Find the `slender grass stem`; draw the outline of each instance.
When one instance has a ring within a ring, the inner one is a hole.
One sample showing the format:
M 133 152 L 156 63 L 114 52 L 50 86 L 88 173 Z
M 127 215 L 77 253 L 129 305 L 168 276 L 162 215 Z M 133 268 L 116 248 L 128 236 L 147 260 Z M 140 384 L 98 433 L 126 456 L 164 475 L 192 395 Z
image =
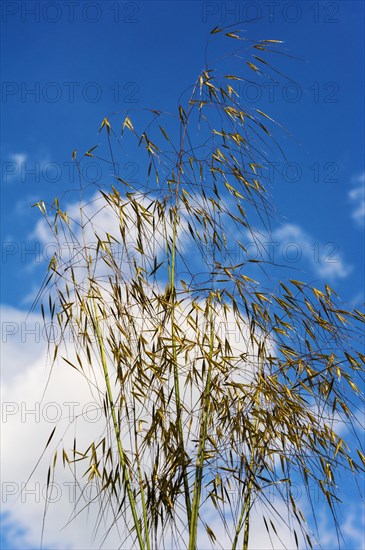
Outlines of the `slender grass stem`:
M 245 516 L 244 533 L 242 550 L 248 550 L 249 535 L 250 517 L 251 502 L 252 488 L 252 484 L 250 480 L 250 487 L 248 492 L 247 503 L 247 508 Z
M 244 525 L 243 550 L 248 550 L 249 521 L 249 515 L 251 504 L 251 494 L 253 486 L 251 472 L 250 473 L 250 480 L 247 487 L 247 496 L 242 506 L 241 512 L 232 546 L 232 550 L 237 550 L 238 539 Z
M 98 343 L 101 359 L 109 404 L 114 430 L 117 442 L 118 452 L 124 478 L 124 482 L 126 487 L 134 523 L 134 525 L 137 535 L 140 550 L 145 550 L 145 545 L 138 516 L 136 503 L 131 484 L 128 470 L 124 454 L 124 451 L 121 440 L 121 436 L 114 403 L 107 364 L 103 338 L 101 333 L 99 321 L 95 305 L 94 308 L 94 312 L 93 321 Z
M 182 409 L 180 391 L 176 341 L 175 334 L 175 277 L 176 255 L 177 223 L 177 212 L 174 214 L 173 235 L 171 257 L 170 282 L 170 287 L 171 293 L 170 298 L 172 302 L 171 321 L 172 355 L 173 354 L 174 387 L 176 406 L 177 422 L 179 438 L 179 444 L 183 455 L 185 455 L 185 451 L 183 431 L 182 418 L 181 413 Z M 185 463 L 185 456 L 184 457 L 184 464 L 182 465 L 184 484 L 185 503 L 187 512 L 188 525 L 190 528 L 191 514 L 190 490 L 189 486 L 187 469 Z
M 186 452 L 184 442 L 184 438 L 182 420 L 182 410 L 179 381 L 179 371 L 178 367 L 175 325 L 175 287 L 176 265 L 177 232 L 179 220 L 178 216 L 179 194 L 179 190 L 182 171 L 182 157 L 184 150 L 184 144 L 189 116 L 192 109 L 192 105 L 190 105 L 183 127 L 177 164 L 178 168 L 178 175 L 175 187 L 175 206 L 173 214 L 173 231 L 171 253 L 171 267 L 169 271 L 170 299 L 172 305 L 171 314 L 171 332 L 173 361 L 174 381 L 174 388 L 176 408 L 179 443 L 182 453 L 184 461 L 182 465 L 184 492 L 188 527 L 190 532 L 191 518 L 191 509 L 190 492 L 187 468 L 185 463 L 186 459 Z M 192 96 L 194 95 L 197 84 L 195 84 Z
M 143 481 L 140 458 L 138 448 L 137 435 L 136 424 L 136 420 L 134 421 L 135 433 L 135 437 L 136 459 L 137 467 L 139 482 L 141 496 L 141 500 L 143 513 L 143 519 L 145 534 L 146 550 L 150 550 L 151 548 L 149 532 L 148 525 L 147 513 L 147 509 L 144 491 Z
M 256 415 L 254 423 L 253 434 L 253 441 L 251 444 L 251 453 L 249 471 L 249 480 L 247 486 L 247 496 L 244 503 L 243 503 L 241 512 L 232 547 L 232 550 L 236 550 L 239 536 L 244 524 L 244 529 L 242 550 L 248 550 L 249 532 L 249 524 L 252 492 L 253 488 L 253 480 L 255 477 L 257 469 L 257 463 L 255 453 L 257 445 L 255 445 L 256 435 L 258 427 L 258 416 Z M 263 363 L 261 357 L 259 361 L 261 374 L 263 373 Z M 257 411 L 258 408 L 256 400 L 254 407 Z
M 212 375 L 212 363 L 214 346 L 213 313 L 210 297 L 209 302 L 210 324 L 209 362 L 205 387 L 203 392 L 202 403 L 202 417 L 200 429 L 198 454 L 195 474 L 194 489 L 192 507 L 192 512 L 188 550 L 195 550 L 197 542 L 197 535 L 202 484 L 204 463 L 205 447 L 206 443 L 208 420 L 210 404 L 211 377 Z

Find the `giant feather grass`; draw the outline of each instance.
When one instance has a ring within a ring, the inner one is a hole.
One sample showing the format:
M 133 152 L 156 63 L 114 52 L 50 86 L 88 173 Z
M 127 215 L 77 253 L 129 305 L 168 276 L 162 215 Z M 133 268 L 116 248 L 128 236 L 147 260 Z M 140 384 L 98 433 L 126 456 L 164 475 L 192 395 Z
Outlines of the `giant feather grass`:
M 247 40 L 240 31 L 225 33 L 225 38 L 243 45 L 232 59 L 245 57 L 247 67 L 236 74 L 218 75 L 208 65 L 199 75 L 186 104 L 180 103 L 176 117 L 153 110 L 151 123 L 142 132 L 135 129 L 132 114 L 113 120 L 105 117 L 99 131 L 106 132 L 108 157 L 96 156 L 95 145 L 80 159 L 73 155 L 77 166 L 91 157 L 112 167 L 113 186 L 101 186 L 93 200 L 117 221 L 116 234 L 93 226 L 93 217 L 85 217 L 87 202 L 80 173 L 80 223 L 61 209 L 58 198 L 52 205 L 37 203 L 61 249 L 52 258 L 44 291 L 49 290 L 49 312 L 42 304 L 42 313 L 60 324 L 62 335 L 71 330 L 75 338 L 74 360 L 64 355 L 65 361 L 91 379 L 98 370 L 98 389 L 108 428 L 107 434 L 91 442 L 86 450 L 62 448 L 64 466 L 88 462 L 88 480 L 100 483 L 100 519 L 111 510 L 110 529 L 117 524 L 124 534 L 120 542 L 148 550 L 171 546 L 196 550 L 204 530 L 213 546 L 219 547 L 219 526 L 234 549 L 248 550 L 252 509 L 260 501 L 264 523 L 271 537 L 280 539 L 279 531 L 285 520 L 276 513 L 265 492 L 273 486 L 287 507 L 296 544 L 311 546 L 314 537 L 294 497 L 292 482 L 299 477 L 307 491 L 314 482 L 326 499 L 336 525 L 336 473 L 344 470 L 358 476 L 364 469 L 363 449 L 357 448 L 357 460 L 350 437 L 345 441 L 332 427 L 336 415 L 357 431 L 355 409 L 363 406 L 363 395 L 357 386 L 364 374 L 364 355 L 356 349 L 365 315 L 357 309 L 346 311 L 329 285 L 319 289 L 292 278 L 274 287 L 264 273 L 274 267 L 264 259 L 252 262 L 239 236 L 246 232 L 257 239 L 256 225 L 259 220 L 266 230 L 272 217 L 268 195 L 257 171 L 263 162 L 269 162 L 265 150 L 281 150 L 273 136 L 274 119 L 261 110 L 248 110 L 231 87 L 249 71 L 259 78 L 274 67 L 262 58 L 280 53 L 280 40 Z M 118 176 L 118 147 L 128 138 L 146 167 L 146 177 L 136 184 Z M 64 262 L 60 234 L 78 255 Z M 208 504 L 215 509 L 215 525 L 209 525 L 204 512 Z M 232 257 L 230 238 L 243 254 L 243 260 Z M 58 360 L 60 345 L 54 346 L 54 363 Z M 234 326 L 234 339 L 229 335 L 228 323 Z M 214 39 L 225 31 L 215 28 Z M 228 488 L 235 492 L 236 502 L 229 495 Z M 85 235 L 91 231 L 93 244 Z

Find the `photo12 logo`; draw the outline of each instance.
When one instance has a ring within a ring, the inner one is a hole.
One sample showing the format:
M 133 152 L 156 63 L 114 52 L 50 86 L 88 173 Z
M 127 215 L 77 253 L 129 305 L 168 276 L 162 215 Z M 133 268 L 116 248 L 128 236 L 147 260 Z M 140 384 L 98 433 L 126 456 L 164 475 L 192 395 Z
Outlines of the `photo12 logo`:
M 81 22 L 92 24 L 103 22 L 122 24 L 138 23 L 140 20 L 140 4 L 137 2 L 105 1 L 101 2 L 87 1 L 76 1 L 72 0 L 64 1 L 50 1 L 48 2 L 27 0 L 19 1 L 8 1 L 1 2 L 1 20 L 3 24 L 12 23 L 33 24 L 37 23 L 54 24 L 61 23 L 76 24 Z
M 83 102 L 88 103 L 97 103 L 103 100 L 108 99 L 117 104 L 134 104 L 139 102 L 140 87 L 138 83 L 134 82 L 115 82 L 107 85 L 94 81 L 87 82 L 67 81 L 60 82 L 52 81 L 44 82 L 6 81 L 1 83 L 1 99 L 2 103 L 12 103 L 16 102 L 37 104 L 41 103 L 52 104 L 61 103 L 61 102 L 70 104 Z
M 68 184 L 72 184 L 79 183 L 80 179 L 87 184 L 91 184 L 99 182 L 104 177 L 108 177 L 111 170 L 107 167 L 99 162 L 88 159 L 78 165 L 73 161 L 55 162 L 46 160 L 41 162 L 36 160 L 27 159 L 24 155 L 9 155 L 10 160 L 1 163 L 1 184 L 13 183 L 42 184 L 55 184 L 60 182 Z M 115 163 L 112 170 L 112 174 L 116 173 L 120 178 L 129 183 L 137 183 L 139 176 L 139 164 L 134 161 L 127 161 L 121 164 Z
M 338 83 L 334 81 L 327 81 L 322 83 L 317 81 L 305 86 L 303 86 L 296 82 L 290 81 L 284 84 L 270 81 L 261 80 L 257 82 L 252 81 L 234 82 L 230 83 L 230 92 L 235 94 L 237 101 L 247 103 L 251 105 L 260 105 L 263 101 L 271 104 L 283 102 L 289 104 L 296 104 L 300 102 L 305 102 L 329 104 L 333 103 L 337 104 L 340 100 L 340 87 Z M 209 92 L 205 87 L 201 95 L 209 100 Z M 224 89 L 227 85 L 227 81 L 220 82 L 220 87 Z
M 69 424 L 80 420 L 87 423 L 95 424 L 105 418 L 105 412 L 103 404 L 92 401 L 84 403 L 76 401 L 68 401 L 58 402 L 54 401 L 44 402 L 29 402 L 3 401 L 1 404 L 1 423 L 8 423 L 15 419 L 21 423 L 34 424 L 44 423 L 57 424 L 63 421 Z M 137 403 L 133 406 L 134 414 L 138 417 L 143 411 L 143 407 Z M 123 426 L 132 425 L 134 421 L 132 417 L 128 419 L 125 415 L 123 418 Z
M 275 1 L 228 1 L 216 2 L 203 2 L 202 6 L 201 19 L 203 23 L 212 23 L 225 25 L 244 22 L 244 21 L 252 23 L 266 21 L 273 23 L 281 21 L 291 24 L 297 23 L 304 20 L 308 23 L 338 23 L 340 20 L 340 3 L 331 1 L 327 2 L 297 2 L 293 1 L 289 2 Z

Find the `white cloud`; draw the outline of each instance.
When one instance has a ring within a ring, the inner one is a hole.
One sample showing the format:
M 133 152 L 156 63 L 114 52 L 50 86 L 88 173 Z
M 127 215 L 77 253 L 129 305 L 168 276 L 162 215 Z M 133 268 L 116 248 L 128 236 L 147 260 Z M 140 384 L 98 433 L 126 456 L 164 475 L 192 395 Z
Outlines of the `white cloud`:
M 318 530 L 320 535 L 320 541 L 321 545 L 314 548 L 325 549 L 330 549 L 339 548 L 339 543 L 341 548 L 346 548 L 346 550 L 363 550 L 365 547 L 365 520 L 364 505 L 361 501 L 357 507 L 353 502 L 349 504 L 347 502 L 345 510 L 342 508 L 337 515 L 339 530 L 339 539 L 335 527 L 334 529 L 333 521 L 326 512 L 324 506 L 317 507 Z
M 270 234 L 262 232 L 254 232 L 254 242 L 257 258 L 255 259 L 260 259 L 260 253 L 264 259 L 270 259 L 274 263 L 281 266 L 285 266 L 289 268 L 303 270 L 305 266 L 310 269 L 316 275 L 327 281 L 337 279 L 345 278 L 352 272 L 352 266 L 347 265 L 344 261 L 340 252 L 339 247 L 335 242 L 324 243 L 315 238 L 298 225 L 287 223 L 276 229 Z M 250 234 L 247 235 L 252 238 Z
M 26 162 L 28 155 L 24 153 L 15 153 L 8 156 L 9 160 L 2 163 L 2 183 L 6 184 L 16 179 L 20 178 L 21 172 Z
M 365 547 L 365 506 L 363 502 L 358 508 L 353 507 L 348 511 L 342 524 L 341 528 L 343 535 L 351 539 L 354 544 L 353 548 L 357 548 L 361 550 Z
M 353 179 L 357 186 L 350 190 L 348 195 L 353 208 L 352 213 L 352 217 L 359 226 L 363 227 L 365 222 L 365 172 Z
M 22 183 L 38 183 L 42 181 L 46 183 L 54 184 L 61 180 L 62 176 L 67 177 L 65 167 L 66 163 L 62 164 L 56 162 L 52 162 L 48 153 L 44 148 L 40 148 L 33 154 L 21 152 L 9 154 L 7 157 L 8 160 L 2 163 L 2 183 L 5 184 L 15 181 Z
M 287 242 L 291 241 L 299 245 L 304 258 L 309 262 L 314 272 L 321 277 L 333 279 L 338 278 L 345 278 L 350 274 L 352 267 L 345 264 L 338 249 L 337 243 L 321 243 L 306 232 L 298 225 L 287 224 L 274 232 L 273 237 L 282 241 Z
M 278 265 L 284 265 L 292 269 L 310 268 L 311 272 L 329 282 L 348 277 L 352 270 L 352 266 L 345 263 L 338 244 L 334 242 L 323 242 L 311 235 L 297 224 L 287 223 L 273 231 L 270 235 L 264 232 L 246 233 L 248 241 L 241 244 L 247 245 L 248 254 L 259 260 L 262 253 L 264 258 L 272 260 Z M 120 239 L 118 216 L 106 202 L 96 193 L 84 207 L 84 220 L 91 220 L 85 226 L 85 242 L 96 244 L 95 232 L 102 238 L 106 239 L 106 232 Z M 200 255 L 196 255 L 195 246 L 187 229 L 187 223 L 184 217 L 184 210 L 182 210 L 179 231 L 180 249 L 188 263 L 193 255 L 198 263 Z M 35 230 L 30 234 L 30 238 L 38 240 L 45 251 L 49 263 L 51 252 L 56 249 L 54 240 L 45 221 L 41 219 L 37 224 Z M 145 250 L 150 250 L 150 254 L 164 252 L 164 239 L 161 226 L 157 221 L 157 214 L 154 212 L 155 222 L 154 233 L 152 228 L 148 230 L 144 240 Z M 79 203 L 71 203 L 65 207 L 71 219 L 75 220 L 73 228 L 76 237 L 81 244 L 82 238 L 80 227 Z M 139 256 L 134 247 L 137 233 L 136 226 L 129 221 L 126 225 L 128 237 L 127 242 L 133 258 Z M 70 249 L 68 245 L 61 243 L 64 257 L 70 256 Z M 129 206 L 125 210 L 125 218 L 133 219 L 133 210 Z M 145 206 L 151 202 L 140 197 L 141 204 Z M 236 251 L 241 262 L 243 252 L 240 248 Z M 173 229 L 169 228 L 170 234 Z
M 24 375 L 32 366 L 37 358 L 42 356 L 46 342 L 43 331 L 43 323 L 41 318 L 36 314 L 27 314 L 27 312 L 8 306 L 1 306 L 1 340 L 2 344 L 1 349 L 1 372 L 3 380 L 10 381 Z
M 103 433 L 103 422 L 94 423 L 91 411 L 85 417 L 70 423 L 69 416 L 75 417 L 81 413 L 86 405 L 96 403 L 85 380 L 62 361 L 54 367 L 44 399 L 42 399 L 50 369 L 46 367 L 47 353 L 46 341 L 35 342 L 29 333 L 25 343 L 3 344 L 9 365 L 15 372 L 5 372 L 2 382 L 2 512 L 8 512 L 13 524 L 24 528 L 21 532 L 15 530 L 11 535 L 12 548 L 39 548 L 41 538 L 42 520 L 45 505 L 47 470 L 57 443 L 62 438 L 66 448 L 71 448 L 74 431 L 77 435 L 78 447 L 81 448 L 91 441 L 95 433 Z M 63 549 L 71 546 L 77 548 L 91 547 L 90 527 L 96 521 L 97 511 L 95 506 L 90 508 L 90 519 L 89 530 L 85 524 L 85 515 L 78 518 L 66 529 L 62 530 L 72 513 L 73 504 L 72 485 L 72 476 L 60 466 L 57 470 L 54 487 L 54 497 L 58 501 L 49 505 L 46 520 L 44 542 L 46 547 Z M 54 439 L 27 485 L 25 485 L 42 452 L 51 432 L 57 423 L 57 427 Z M 42 317 L 34 315 L 32 321 L 42 325 Z M 22 314 L 13 310 L 13 319 L 21 320 Z M 117 539 L 113 540 L 117 548 Z
M 27 157 L 27 155 L 23 153 L 19 153 L 21 154 L 14 154 L 10 155 L 10 158 L 19 166 L 24 162 L 26 161 Z
M 140 257 L 136 250 L 137 246 L 136 242 L 138 234 L 134 207 L 126 200 L 121 200 L 121 207 L 120 211 L 113 207 L 102 197 L 100 193 L 96 193 L 82 206 L 82 217 L 80 213 L 80 202 L 73 202 L 65 206 L 74 236 L 71 246 L 60 238 L 61 250 L 65 262 L 77 251 L 81 252 L 84 242 L 88 245 L 94 257 L 97 240 L 97 236 L 102 240 L 107 240 L 108 234 L 122 242 L 120 227 L 124 227 L 126 238 L 126 247 L 130 255 L 134 257 Z M 142 238 L 145 253 L 152 255 L 155 249 L 159 253 L 164 250 L 164 243 L 163 224 L 158 219 L 158 213 L 150 209 L 148 218 L 151 224 L 145 224 L 144 234 Z M 43 246 L 56 245 L 55 238 L 45 220 L 41 219 L 36 225 L 35 229 L 29 237 L 39 240 Z M 150 205 L 152 201 L 142 195 L 133 197 L 143 207 Z M 171 238 L 172 228 L 167 223 L 167 232 Z M 117 253 L 122 250 L 115 248 Z M 152 227 L 152 219 L 154 219 L 154 224 Z M 81 259 L 81 254 L 77 257 Z

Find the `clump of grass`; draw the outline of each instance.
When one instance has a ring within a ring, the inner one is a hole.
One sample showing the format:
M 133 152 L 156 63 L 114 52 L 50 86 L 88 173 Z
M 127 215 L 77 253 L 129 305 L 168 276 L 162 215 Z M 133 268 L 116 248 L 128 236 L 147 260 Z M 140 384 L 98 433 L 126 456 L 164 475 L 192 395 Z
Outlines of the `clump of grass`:
M 143 132 L 135 128 L 132 115 L 103 120 L 100 130 L 105 136 L 110 157 L 103 159 L 93 147 L 80 159 L 73 155 L 78 168 L 91 157 L 110 166 L 114 184 L 101 186 L 91 205 L 80 176 L 81 197 L 78 220 L 69 216 L 56 199 L 52 205 L 38 204 L 60 248 L 49 265 L 49 308 L 42 306 L 43 315 L 58 323 L 63 334 L 73 332 L 75 345 L 62 359 L 95 383 L 108 428 L 85 449 L 62 448 L 63 465 L 85 464 L 85 475 L 99 486 L 100 518 L 112 509 L 111 527 L 117 524 L 125 538 L 140 549 L 161 548 L 171 540 L 173 546 L 195 550 L 202 532 L 206 532 L 213 546 L 219 546 L 223 531 L 232 549 L 249 547 L 250 517 L 258 502 L 270 537 L 280 537 L 280 526 L 284 521 L 266 495 L 272 487 L 287 507 L 296 544 L 312 546 L 312 534 L 294 497 L 293 480 L 300 479 L 308 491 L 314 482 L 325 497 L 336 523 L 337 474 L 344 470 L 356 475 L 364 469 L 364 454 L 346 441 L 334 430 L 333 418 L 349 423 L 356 433 L 354 407 L 363 406 L 363 395 L 357 385 L 364 375 L 364 356 L 356 348 L 365 315 L 357 310 L 344 310 L 334 290 L 325 284 L 320 290 L 293 278 L 273 288 L 264 271 L 271 266 L 264 259 L 252 262 L 239 237 L 248 232 L 254 236 L 257 221 L 268 227 L 271 215 L 269 196 L 258 173 L 267 158 L 264 151 L 279 148 L 273 136 L 274 121 L 268 113 L 242 105 L 233 85 L 236 81 L 277 74 L 270 60 L 282 50 L 280 40 L 248 40 L 239 32 L 215 28 L 212 34 L 238 43 L 232 60 L 241 65 L 238 74 L 220 74 L 208 66 L 199 75 L 188 98 L 179 104 L 177 117 L 152 110 L 153 120 Z M 136 183 L 120 177 L 118 170 L 118 147 L 134 147 L 146 174 Z M 104 210 L 114 232 L 96 226 L 90 213 Z M 62 237 L 77 254 L 64 261 Z M 234 245 L 242 250 L 243 260 L 238 262 L 230 253 Z M 52 351 L 55 363 L 60 359 L 60 344 Z M 207 523 L 214 508 L 214 524 Z M 260 281 L 252 278 L 254 268 Z

